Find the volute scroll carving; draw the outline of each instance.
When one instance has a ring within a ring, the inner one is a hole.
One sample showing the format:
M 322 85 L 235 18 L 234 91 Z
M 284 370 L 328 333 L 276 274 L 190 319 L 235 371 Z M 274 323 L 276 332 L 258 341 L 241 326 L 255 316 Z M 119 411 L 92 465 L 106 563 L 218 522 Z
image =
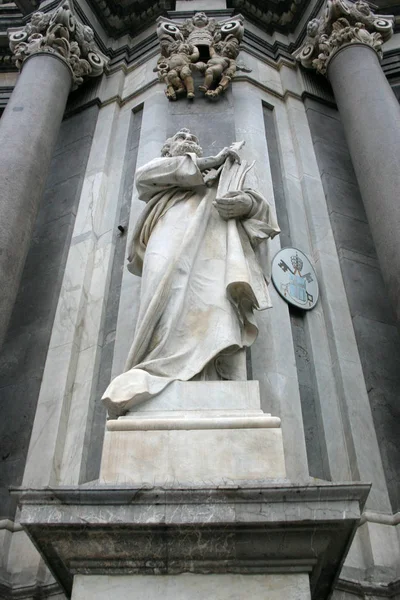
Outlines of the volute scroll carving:
M 14 55 L 16 65 L 20 70 L 24 62 L 29 56 L 39 53 L 48 53 L 55 54 L 65 60 L 71 69 L 73 77 L 72 90 L 76 89 L 86 77 L 95 77 L 102 74 L 108 61 L 107 57 L 100 52 L 94 40 L 94 33 L 91 28 L 80 23 L 75 17 L 69 0 L 63 0 L 59 6 L 51 13 L 44 13 L 40 11 L 33 13 L 30 22 L 23 27 L 16 30 L 10 30 L 9 35 L 10 48 Z
M 166 95 L 169 100 L 176 100 L 181 96 L 185 96 L 191 101 L 195 95 L 193 74 L 197 71 L 204 74 L 204 80 L 199 89 L 210 100 L 218 99 L 227 89 L 237 70 L 249 70 L 243 65 L 238 64 L 237 60 L 244 31 L 243 19 L 241 15 L 222 21 L 217 21 L 207 16 L 204 12 L 200 12 L 182 23 L 178 23 L 162 17 L 158 19 L 157 35 L 159 39 L 161 55 L 155 68 L 160 80 L 166 84 Z
M 294 54 L 295 58 L 306 68 L 315 68 L 320 74 L 325 74 L 330 60 L 342 47 L 356 43 L 368 45 L 375 50 L 381 59 L 382 53 L 382 44 L 390 38 L 393 32 L 393 17 L 389 15 L 379 15 L 372 12 L 368 3 L 362 0 L 353 3 L 346 0 L 328 0 L 324 14 L 320 17 L 312 19 L 307 25 L 307 35 L 303 44 Z

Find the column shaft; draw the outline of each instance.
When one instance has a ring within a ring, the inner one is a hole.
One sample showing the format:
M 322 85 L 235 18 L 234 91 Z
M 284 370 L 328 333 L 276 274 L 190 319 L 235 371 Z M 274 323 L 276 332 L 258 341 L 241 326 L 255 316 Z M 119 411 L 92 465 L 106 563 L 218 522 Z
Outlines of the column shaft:
M 31 56 L 26 60 L 12 95 L 0 122 L 0 281 L 1 288 L 0 299 L 0 347 L 3 342 L 15 300 L 39 205 L 43 194 L 45 183 L 72 81 L 71 71 L 65 62 L 55 55 L 44 53 Z
M 397 320 L 400 324 L 400 107 L 382 70 L 375 51 L 368 46 L 359 44 L 344 47 L 332 58 L 328 67 L 328 76 L 332 86 L 344 128 L 351 156 L 377 252 L 382 272 Z

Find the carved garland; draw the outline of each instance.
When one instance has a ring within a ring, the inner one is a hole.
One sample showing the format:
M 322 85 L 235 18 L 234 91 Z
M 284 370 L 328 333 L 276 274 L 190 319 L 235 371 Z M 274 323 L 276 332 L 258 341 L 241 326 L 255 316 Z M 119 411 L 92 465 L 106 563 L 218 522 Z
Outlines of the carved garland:
M 63 0 L 59 6 L 52 13 L 34 12 L 30 22 L 23 28 L 11 31 L 9 35 L 10 47 L 14 55 L 16 66 L 21 69 L 24 61 L 31 55 L 44 52 L 58 55 L 65 60 L 71 69 L 73 76 L 72 90 L 76 89 L 83 81 L 85 77 L 95 77 L 102 74 L 108 59 L 99 51 L 94 41 L 94 34 L 91 28 L 83 25 L 78 21 L 73 13 L 69 0 Z

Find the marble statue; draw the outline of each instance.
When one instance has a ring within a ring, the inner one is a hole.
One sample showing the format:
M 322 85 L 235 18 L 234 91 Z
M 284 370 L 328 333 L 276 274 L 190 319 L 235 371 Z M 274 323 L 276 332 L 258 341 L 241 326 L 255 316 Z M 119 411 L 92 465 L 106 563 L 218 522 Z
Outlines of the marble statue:
M 158 18 L 157 34 L 159 39 L 161 55 L 155 69 L 159 76 L 159 80 L 167 84 L 166 95 L 169 100 L 177 100 L 179 96 L 185 95 L 190 101 L 195 97 L 193 78 L 193 73 L 198 72 L 205 73 L 205 79 L 199 90 L 203 92 L 208 99 L 216 99 L 225 92 L 238 69 L 250 71 L 245 65 L 238 64 L 236 60 L 239 54 L 244 32 L 243 18 L 240 14 L 228 20 L 218 21 L 209 18 L 204 12 L 200 12 L 182 23 L 172 21 L 163 17 Z
M 240 160 L 238 153 L 244 142 L 234 143 L 214 156 L 204 157 L 196 136 L 183 128 L 165 142 L 161 158 L 156 158 L 137 171 L 136 183 L 140 199 L 146 203 L 132 236 L 128 259 L 128 270 L 142 277 L 140 305 L 136 331 L 123 374 L 112 380 L 103 397 L 111 418 L 119 416 L 135 405 L 158 394 L 170 383 L 176 380 L 187 381 L 194 379 L 246 379 L 245 375 L 238 365 L 238 356 L 255 341 L 258 332 L 253 312 L 271 307 L 266 280 L 257 256 L 259 244 L 268 238 L 273 238 L 280 231 L 271 207 L 257 191 L 244 187 L 244 179 L 251 166 Z

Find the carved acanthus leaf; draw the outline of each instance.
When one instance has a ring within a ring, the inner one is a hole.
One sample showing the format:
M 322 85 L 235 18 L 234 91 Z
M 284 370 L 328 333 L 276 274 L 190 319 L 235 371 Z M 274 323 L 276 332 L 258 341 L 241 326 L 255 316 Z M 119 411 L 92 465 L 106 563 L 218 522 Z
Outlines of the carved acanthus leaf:
M 303 45 L 293 54 L 304 67 L 316 69 L 320 73 L 325 74 L 330 60 L 341 47 L 355 43 L 368 45 L 374 49 L 381 58 L 382 52 L 382 44 L 390 38 L 393 32 L 393 16 L 374 14 L 365 0 L 359 0 L 353 4 L 347 0 L 328 0 L 324 15 L 309 22 L 307 28 L 307 35 Z
M 89 27 L 83 25 L 78 21 L 73 13 L 69 0 L 63 0 L 59 6 L 51 13 L 35 12 L 32 16 L 31 21 L 21 28 L 9 32 L 10 47 L 14 55 L 16 65 L 21 70 L 24 60 L 35 53 L 50 53 L 58 55 L 67 62 L 72 71 L 73 77 L 72 89 L 76 89 L 83 81 L 85 77 L 96 77 L 102 73 L 108 59 L 100 52 L 95 43 L 93 30 Z

